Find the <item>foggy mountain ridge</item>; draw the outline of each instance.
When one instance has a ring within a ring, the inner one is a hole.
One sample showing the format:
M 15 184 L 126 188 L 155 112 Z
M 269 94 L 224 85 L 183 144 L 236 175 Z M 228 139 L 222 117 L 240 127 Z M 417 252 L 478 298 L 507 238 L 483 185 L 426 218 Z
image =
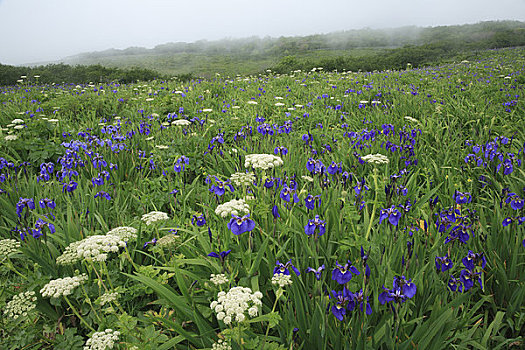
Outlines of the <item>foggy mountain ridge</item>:
M 436 43 L 444 40 L 471 41 L 481 40 L 502 31 L 509 30 L 525 30 L 525 22 L 515 21 L 487 21 L 473 24 L 447 26 L 425 27 L 409 26 L 385 29 L 372 29 L 368 28 L 338 31 L 325 34 L 316 34 L 305 36 L 282 37 L 276 38 L 267 36 L 263 38 L 255 36 L 244 38 L 225 38 L 221 40 L 209 41 L 205 39 L 190 43 L 182 42 L 171 42 L 157 45 L 150 49 L 143 47 L 129 47 L 125 49 L 119 49 L 111 48 L 103 51 L 85 52 L 56 61 L 47 63 L 85 64 L 102 63 L 96 60 L 110 59 L 112 62 L 116 57 L 173 55 L 186 53 L 191 54 L 223 55 L 230 54 L 251 56 L 284 55 L 302 51 L 325 50 L 348 50 L 360 48 L 395 48 L 410 45 L 420 45 Z

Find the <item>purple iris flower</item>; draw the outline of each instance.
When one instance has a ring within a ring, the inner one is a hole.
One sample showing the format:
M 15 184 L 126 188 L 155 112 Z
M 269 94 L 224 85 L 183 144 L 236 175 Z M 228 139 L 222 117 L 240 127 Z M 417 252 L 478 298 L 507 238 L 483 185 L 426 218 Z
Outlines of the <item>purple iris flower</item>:
M 99 197 L 104 198 L 109 201 L 111 200 L 111 196 L 106 192 L 104 191 L 100 191 L 96 194 L 95 194 L 94 198 L 98 198 Z
M 320 237 L 321 236 L 325 233 L 325 226 L 326 222 L 320 219 L 318 214 L 317 214 L 313 220 L 309 220 L 307 225 L 305 227 L 305 233 L 308 235 L 313 235 L 317 230 Z
M 33 199 L 31 198 L 21 198 L 21 196 L 17 204 L 16 205 L 16 212 L 19 217 L 21 217 L 21 213 L 22 213 L 24 208 L 28 208 L 28 210 L 34 210 L 35 208 L 35 204 Z
M 453 267 L 453 263 L 447 254 L 446 256 L 440 257 L 436 257 L 435 260 L 435 265 L 437 270 L 443 272 L 444 272 L 452 268 Z
M 278 274 L 290 275 L 290 274 L 289 268 L 291 268 L 295 273 L 298 277 L 300 275 L 300 271 L 293 265 L 291 259 L 285 264 L 281 263 L 280 263 L 278 259 L 276 262 L 276 266 L 273 271 L 273 275 Z
M 222 261 L 225 259 L 228 254 L 230 254 L 231 250 L 232 249 L 225 251 L 221 251 L 220 253 L 212 252 L 208 254 L 208 256 L 216 258 Z
M 194 214 L 191 221 L 193 225 L 198 225 L 196 226 L 201 227 L 205 225 L 206 224 L 206 220 L 203 214 L 202 214 L 198 216 Z
M 471 194 L 466 192 L 465 193 L 457 191 L 456 190 L 454 197 L 456 204 L 463 204 L 470 203 L 472 199 L 472 198 Z
M 306 270 L 307 274 L 308 272 L 312 272 L 314 273 L 317 280 L 319 281 L 321 276 L 322 271 L 325 269 L 325 265 L 323 263 L 323 265 L 316 269 L 309 267 Z
M 354 296 L 346 287 L 343 287 L 343 290 L 338 292 L 334 290 L 331 291 L 330 299 L 336 299 L 336 304 L 332 306 L 332 313 L 339 321 L 343 321 L 343 317 L 346 313 L 348 307 L 348 303 L 353 300 Z
M 473 253 L 470 249 L 467 255 L 467 256 L 462 259 L 462 262 L 466 269 L 470 270 L 474 270 L 476 265 L 479 265 L 484 269 L 486 265 L 486 260 L 483 252 L 477 253 Z
M 332 274 L 332 280 L 334 280 L 338 283 L 343 285 L 350 281 L 353 278 L 352 273 L 356 274 L 354 275 L 359 275 L 360 273 L 357 268 L 352 265 L 350 260 L 348 260 L 348 262 L 344 265 L 340 265 L 336 260 L 336 268 L 333 269 Z
M 380 213 L 380 219 L 379 223 L 381 224 L 384 219 L 388 218 L 389 223 L 395 226 L 397 226 L 401 217 L 401 213 L 396 209 L 395 210 L 395 206 L 386 209 L 382 209 Z
M 250 214 L 248 214 L 242 217 L 236 215 L 232 215 L 232 218 L 228 224 L 228 229 L 230 229 L 233 234 L 238 235 L 239 235 L 245 232 L 253 230 L 255 227 L 255 222 L 249 218 Z
M 360 310 L 363 311 L 364 296 L 364 292 L 361 288 L 360 291 L 354 294 L 352 299 L 349 303 L 348 306 L 348 310 L 350 311 L 354 310 L 355 306 L 359 305 Z M 366 298 L 366 314 L 369 315 L 372 313 L 372 309 L 370 304 L 368 301 L 368 295 Z

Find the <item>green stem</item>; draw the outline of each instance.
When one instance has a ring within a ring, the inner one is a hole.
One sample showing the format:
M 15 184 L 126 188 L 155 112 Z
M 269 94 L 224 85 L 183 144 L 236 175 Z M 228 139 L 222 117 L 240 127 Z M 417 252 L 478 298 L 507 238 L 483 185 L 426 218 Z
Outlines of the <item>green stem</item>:
M 67 297 L 67 296 L 64 295 L 64 298 L 74 313 L 80 320 L 82 322 L 92 331 L 95 332 L 96 330 L 84 320 L 77 310 L 75 309 Z
M 375 216 L 376 209 L 377 205 L 378 189 L 377 182 L 377 168 L 374 168 L 373 174 L 374 186 L 375 195 L 372 212 L 367 230 L 365 238 L 365 240 L 368 240 Z
M 269 323 L 266 330 L 265 335 L 261 348 L 261 350 L 265 350 L 264 349 L 266 342 L 267 337 L 269 333 L 270 325 L 270 323 Z M 282 290 L 280 294 L 279 291 L 276 296 L 275 302 L 274 302 L 271 313 L 273 313 L 274 312 L 278 301 L 283 293 L 283 291 Z

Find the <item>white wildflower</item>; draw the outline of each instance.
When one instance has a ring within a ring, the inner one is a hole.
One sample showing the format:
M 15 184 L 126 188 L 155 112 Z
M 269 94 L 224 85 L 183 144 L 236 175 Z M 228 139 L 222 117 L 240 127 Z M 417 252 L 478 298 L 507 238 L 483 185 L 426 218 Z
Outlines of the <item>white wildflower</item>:
M 388 164 L 389 162 L 389 160 L 387 156 L 380 154 L 371 154 L 361 157 L 363 160 L 373 164 Z
M 283 106 L 286 104 L 282 103 L 278 102 L 278 103 L 273 104 L 276 106 Z
M 12 120 L 11 123 L 14 124 L 23 124 L 24 122 L 24 120 L 20 119 L 17 118 L 17 119 Z
M 301 178 L 306 181 L 308 182 L 312 182 L 315 180 L 311 177 L 306 175 L 302 175 Z
M 23 129 L 27 127 L 24 125 L 22 125 L 18 124 L 20 125 L 16 125 L 15 124 L 14 129 L 16 129 L 18 130 Z
M 101 262 L 106 261 L 109 253 L 118 253 L 120 248 L 126 247 L 126 242 L 116 235 L 94 235 L 84 239 L 77 245 L 76 250 L 78 258 L 88 261 Z
M 172 125 L 181 126 L 186 126 L 191 124 L 191 122 L 185 119 L 178 119 L 180 120 L 176 120 L 171 123 Z
M 33 310 L 36 306 L 37 298 L 34 291 L 27 291 L 14 296 L 12 300 L 8 302 L 4 309 L 4 315 L 12 319 L 16 319 L 22 316 L 27 316 L 29 311 Z
M 169 149 L 169 146 L 163 145 L 156 145 L 154 146 L 158 149 Z
M 245 162 L 245 167 L 250 168 L 250 167 L 264 169 L 264 170 L 269 169 L 282 165 L 283 163 L 282 159 L 278 156 L 270 154 L 250 154 L 246 155 Z
M 278 274 L 274 274 L 271 281 L 273 283 L 271 284 L 277 285 L 281 288 L 292 284 L 291 276 L 279 273 Z
M 13 239 L 4 239 L 0 240 L 0 259 L 2 259 L 8 256 L 13 253 L 17 252 L 21 245 L 17 240 Z
M 119 237 L 122 240 L 127 242 L 135 240 L 137 237 L 137 229 L 136 229 L 132 227 L 123 226 L 121 227 L 117 227 L 109 231 L 106 235 L 111 235 Z
M 216 285 L 227 284 L 229 281 L 226 275 L 224 274 L 211 274 L 210 279 L 210 281 Z
M 257 105 L 258 103 L 256 101 L 250 100 L 246 102 L 248 103 L 247 104 Z
M 212 112 L 212 109 L 208 108 L 204 109 L 201 111 L 206 113 L 207 112 Z
M 107 292 L 105 293 L 99 297 L 99 303 L 102 307 L 103 306 L 106 304 L 108 304 L 117 300 L 119 296 L 119 293 L 117 292 Z
M 217 314 L 217 318 L 228 325 L 233 321 L 241 322 L 245 320 L 246 316 L 245 312 L 248 311 L 248 315 L 252 317 L 257 314 L 253 309 L 253 308 L 257 309 L 261 305 L 262 293 L 258 292 L 252 293 L 251 288 L 239 287 L 232 287 L 227 293 L 222 291 L 218 293 L 217 301 L 213 301 L 210 306 Z
M 81 241 L 78 241 L 71 243 L 60 256 L 56 259 L 56 263 L 59 265 L 71 265 L 79 261 L 80 259 L 77 253 L 77 250 L 78 246 L 83 242 Z
M 68 277 L 52 280 L 41 289 L 40 292 L 43 297 L 49 297 L 58 298 L 61 296 L 65 296 L 70 295 L 75 288 L 88 279 L 86 274 L 76 276 L 72 277 Z
M 7 141 L 13 141 L 18 139 L 18 136 L 14 134 L 10 135 L 8 135 L 3 138 Z
M 414 118 L 409 116 L 405 116 L 404 119 L 405 119 L 412 122 L 416 123 L 420 122 L 418 120 Z
M 95 332 L 87 341 L 83 349 L 86 350 L 100 350 L 113 349 L 114 345 L 119 341 L 120 331 L 114 331 L 111 329 L 106 329 L 105 331 Z
M 223 218 L 231 217 L 231 215 L 235 215 L 239 216 L 244 214 L 248 214 L 250 212 L 250 208 L 248 204 L 243 199 L 235 200 L 235 199 L 228 202 L 218 205 L 216 209 L 215 208 L 215 213 Z
M 230 350 L 232 349 L 231 345 L 227 342 L 221 339 L 220 338 L 217 342 L 212 345 L 212 350 Z
M 160 221 L 168 220 L 169 218 L 167 214 L 163 212 L 157 211 L 153 211 L 151 212 L 143 215 L 141 219 L 144 222 L 149 226 L 151 224 L 155 222 Z
M 168 248 L 176 246 L 178 241 L 179 236 L 175 234 L 170 233 L 162 237 L 157 240 L 156 245 L 159 247 Z
M 255 177 L 253 173 L 254 172 L 244 173 L 239 172 L 231 175 L 230 179 L 235 185 L 240 186 L 248 186 L 254 182 L 255 181 Z

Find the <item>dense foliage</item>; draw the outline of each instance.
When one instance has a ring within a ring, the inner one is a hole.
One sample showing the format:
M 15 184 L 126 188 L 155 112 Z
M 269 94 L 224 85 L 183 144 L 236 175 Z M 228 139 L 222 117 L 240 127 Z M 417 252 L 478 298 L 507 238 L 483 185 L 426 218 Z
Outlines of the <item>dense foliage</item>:
M 0 349 L 172 349 L 477 349 L 522 348 L 525 343 L 525 210 L 525 109 L 522 102 L 525 83 L 525 52 L 522 48 L 484 51 L 477 60 L 425 68 L 361 73 L 313 71 L 191 81 L 159 80 L 134 84 L 21 84 L 0 88 Z

